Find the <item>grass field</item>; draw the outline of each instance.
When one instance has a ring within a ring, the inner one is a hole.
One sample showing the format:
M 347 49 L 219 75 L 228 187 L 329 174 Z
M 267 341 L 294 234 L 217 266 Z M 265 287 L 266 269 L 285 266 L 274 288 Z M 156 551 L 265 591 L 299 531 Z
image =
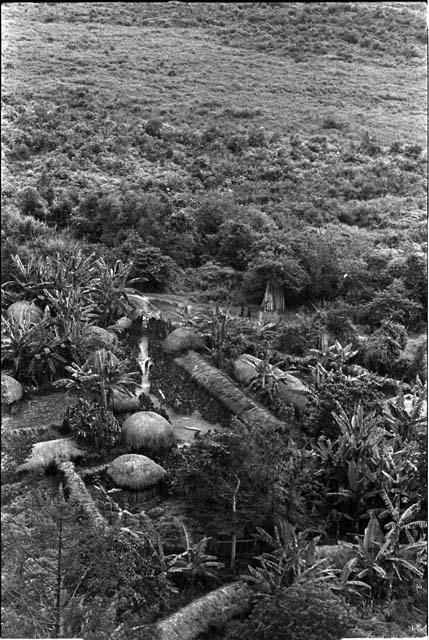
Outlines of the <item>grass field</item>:
M 316 22 L 301 33 L 295 26 L 291 39 L 299 42 L 309 31 L 311 35 L 300 51 L 302 61 L 281 48 L 288 39 L 288 28 L 278 19 L 277 32 L 278 48 L 271 35 L 271 50 L 258 52 L 256 39 L 264 35 L 265 24 L 246 21 L 254 29 L 246 34 L 237 14 L 245 13 L 245 7 L 202 3 L 202 7 L 188 3 L 4 3 L 3 8 L 3 92 L 6 103 L 5 118 L 13 120 L 15 107 L 31 110 L 32 102 L 47 109 L 60 108 L 66 99 L 77 120 L 82 114 L 78 104 L 70 103 L 70 98 L 80 92 L 85 100 L 102 107 L 102 113 L 92 112 L 91 125 L 103 126 L 99 116 L 107 113 L 117 125 L 130 118 L 135 124 L 155 112 L 170 123 L 200 128 L 212 120 L 218 123 L 244 121 L 281 133 L 298 132 L 308 135 L 320 132 L 325 117 L 332 115 L 347 126 L 347 137 L 359 137 L 366 129 L 386 144 L 395 139 L 425 142 L 426 96 L 424 42 L 415 41 L 416 57 L 392 57 L 388 50 L 381 59 L 372 49 L 336 40 L 335 24 L 322 23 L 329 36 L 323 41 L 318 29 L 317 43 L 324 42 L 325 55 L 314 53 L 311 48 Z M 383 16 L 391 15 L 393 26 L 390 37 L 400 50 L 397 29 L 403 22 L 395 23 L 395 16 L 406 17 L 424 28 L 424 3 L 376 3 L 375 8 L 366 3 L 356 3 L 365 20 L 364 26 L 367 33 L 378 5 L 383 5 Z M 284 3 L 290 11 L 295 6 L 305 26 L 319 4 Z M 234 35 L 226 45 L 224 32 L 228 25 Z M 282 6 L 264 9 L 274 14 L 283 11 Z M 249 3 L 258 19 L 258 3 Z M 344 51 L 338 53 L 338 43 L 343 45 Z M 337 15 L 333 12 L 326 15 L 332 19 Z M 231 19 L 239 26 L 232 28 Z
M 389 2 L 365 3 L 86 3 L 2 3 L 3 36 L 3 177 L 2 192 L 5 204 L 19 206 L 19 191 L 34 186 L 42 193 L 52 187 L 56 200 L 67 199 L 75 206 L 90 192 L 121 198 L 126 191 L 149 192 L 172 208 L 195 212 L 208 191 L 216 198 L 230 198 L 241 207 L 255 207 L 283 225 L 334 224 L 381 229 L 380 240 L 388 242 L 400 229 L 410 242 L 421 242 L 425 215 L 425 156 L 412 160 L 388 153 L 392 143 L 425 147 L 427 103 L 426 88 L 425 3 Z M 382 147 L 377 157 L 359 155 L 359 145 L 367 134 Z M 267 143 L 240 147 L 240 139 L 262 131 Z M 146 126 L 151 119 L 162 123 L 162 135 L 148 135 Z

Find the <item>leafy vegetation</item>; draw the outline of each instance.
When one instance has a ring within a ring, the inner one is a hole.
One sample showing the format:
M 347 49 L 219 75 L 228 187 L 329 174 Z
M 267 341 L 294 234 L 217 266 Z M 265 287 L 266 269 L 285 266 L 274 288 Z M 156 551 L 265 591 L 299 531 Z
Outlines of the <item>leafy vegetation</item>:
M 24 386 L 24 398 L 60 386 L 78 397 L 63 419 L 66 432 L 84 444 L 88 460 L 104 461 L 120 451 L 121 427 L 113 412 L 115 397 L 133 394 L 137 382 L 136 333 L 142 331 L 129 295 L 155 293 L 162 309 L 178 302 L 174 322 L 194 328 L 205 340 L 204 358 L 233 378 L 234 360 L 245 353 L 261 359 L 256 378 L 242 391 L 276 417 L 282 429 L 260 430 L 248 416 L 244 424 L 206 390 L 192 383 L 161 347 L 170 323 L 156 320 L 159 331 L 149 345 L 151 392 L 158 392 L 161 408 L 150 395 L 140 395 L 140 408 L 170 418 L 200 409 L 219 429 L 174 447 L 159 459 L 168 472 L 167 493 L 159 498 L 163 505 L 129 504 L 119 490 L 103 488 L 103 472 L 96 471 L 94 487 L 119 517 L 103 532 L 94 532 L 71 500 L 57 491 L 59 475 L 37 476 L 3 487 L 3 633 L 9 636 L 78 636 L 93 640 L 158 637 L 156 622 L 209 591 L 238 579 L 251 600 L 238 608 L 243 618 L 232 623 L 222 616 L 220 633 L 227 638 L 338 638 L 348 635 L 424 635 L 426 622 L 427 378 L 426 98 L 426 6 L 422 3 L 4 3 L 3 125 L 1 366 Z M 9 479 L 37 437 L 21 426 L 9 431 L 3 460 Z M 305 408 L 297 410 L 278 393 L 290 372 L 309 389 Z M 36 311 L 30 322 L 16 321 L 7 309 L 15 302 L 34 303 Z M 36 488 L 49 483 L 55 488 L 44 492 Z M 51 428 L 41 438 L 59 437 Z M 279 308 L 271 311 L 269 292 Z M 219 559 L 211 550 L 227 549 Z

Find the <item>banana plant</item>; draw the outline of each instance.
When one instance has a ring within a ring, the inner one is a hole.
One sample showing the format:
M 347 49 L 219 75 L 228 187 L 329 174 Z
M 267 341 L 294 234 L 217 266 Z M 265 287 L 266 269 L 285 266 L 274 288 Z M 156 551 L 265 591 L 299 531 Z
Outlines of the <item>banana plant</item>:
M 316 546 L 321 536 L 310 539 L 308 531 L 298 532 L 286 520 L 281 519 L 274 529 L 274 535 L 272 536 L 262 529 L 257 527 L 258 537 L 273 550 L 262 553 L 258 559 L 259 567 L 248 567 L 249 575 L 242 576 L 245 580 L 256 585 L 259 589 L 273 593 L 282 588 L 290 586 L 293 582 L 317 582 L 326 581 L 330 583 L 335 581 L 335 572 L 326 558 L 316 560 Z
M 349 460 L 347 467 L 347 486 L 342 486 L 336 491 L 327 493 L 328 496 L 337 498 L 336 504 L 337 510 L 340 517 L 349 520 L 352 524 L 352 530 L 357 533 L 358 530 L 360 517 L 363 512 L 368 501 L 370 499 L 378 494 L 378 487 L 370 490 L 368 480 L 370 480 L 366 466 L 359 461 Z M 344 505 L 343 510 L 338 510 L 340 505 Z
M 364 416 L 363 407 L 359 403 L 355 408 L 353 415 L 349 417 L 340 405 L 338 412 L 333 414 L 340 432 L 335 441 L 321 437 L 313 450 L 320 459 L 321 464 L 317 475 L 323 478 L 328 490 L 327 495 L 336 499 L 337 512 L 339 517 L 352 522 L 352 530 L 357 533 L 359 526 L 359 521 L 366 512 L 373 499 L 378 493 L 383 477 L 382 472 L 385 467 L 386 438 L 390 434 L 383 428 L 381 418 L 373 413 Z
M 184 535 L 185 543 L 185 547 L 184 551 L 178 554 L 165 554 L 161 538 L 157 534 L 157 545 L 149 538 L 147 538 L 150 545 L 160 567 L 167 578 L 171 578 L 175 581 L 184 582 L 188 585 L 189 591 L 189 596 L 192 597 L 198 582 L 205 581 L 213 581 L 219 583 L 220 579 L 217 572 L 224 567 L 223 563 L 218 561 L 216 556 L 206 553 L 206 548 L 210 537 L 205 537 L 196 543 L 192 543 L 187 529 L 183 523 L 179 523 Z
M 426 386 L 419 392 L 415 393 L 411 396 L 410 400 L 406 405 L 403 389 L 401 389 L 399 395 L 394 399 L 389 401 L 384 411 L 385 417 L 395 436 L 400 438 L 402 442 L 408 440 L 413 437 L 426 426 L 427 418 Z
M 320 364 L 329 370 L 342 370 L 346 363 L 357 355 L 358 351 L 353 349 L 353 345 L 351 342 L 344 347 L 337 339 L 332 346 L 328 346 L 328 338 L 326 334 L 322 334 L 321 341 L 321 349 L 309 349 L 308 351 L 316 360 L 316 364 Z
M 57 386 L 64 386 L 66 389 L 75 391 L 87 397 L 90 397 L 95 394 L 98 398 L 103 409 L 107 411 L 113 405 L 113 392 L 116 391 L 132 396 L 131 388 L 136 386 L 138 373 L 126 373 L 127 363 L 118 359 L 113 353 L 105 349 L 101 349 L 95 353 L 93 358 L 88 360 L 81 366 L 75 363 L 65 368 L 71 374 L 71 378 L 58 380 L 55 384 Z
M 273 403 L 278 397 L 279 391 L 279 385 L 282 381 L 287 379 L 287 373 L 279 371 L 278 367 L 286 362 L 284 360 L 280 361 L 272 365 L 269 362 L 271 354 L 269 350 L 267 350 L 260 362 L 255 365 L 257 373 L 257 377 L 252 380 L 246 388 L 248 391 L 255 392 L 263 400 L 268 400 Z
M 376 415 L 371 413 L 366 416 L 364 414 L 362 405 L 358 403 L 351 418 L 348 417 L 343 408 L 339 406 L 338 413 L 333 412 L 334 419 L 340 430 L 340 435 L 338 439 L 337 458 L 345 460 L 366 458 L 372 459 L 377 463 L 380 459 L 380 447 L 383 443 L 383 439 L 390 434 L 381 426 L 381 419 Z
M 135 293 L 130 285 L 136 282 L 136 279 L 132 280 L 129 278 L 132 267 L 132 263 L 125 264 L 118 260 L 113 266 L 109 266 L 103 258 L 99 258 L 94 262 L 95 274 L 88 282 L 83 290 L 84 296 L 90 301 L 88 305 L 88 314 L 92 322 L 98 323 L 102 326 L 107 326 L 116 320 L 120 316 L 128 315 L 132 308 L 127 297 L 127 293 Z
M 405 595 L 408 589 L 412 588 L 416 581 L 420 581 L 423 577 L 427 559 L 427 542 L 423 536 L 412 535 L 411 530 L 417 531 L 426 527 L 426 522 L 412 520 L 421 507 L 416 503 L 401 511 L 400 499 L 396 499 L 395 504 L 383 489 L 382 496 L 387 508 L 377 517 L 374 511 L 370 512 L 370 520 L 362 538 L 357 537 L 357 544 L 344 543 L 355 551 L 355 555 L 345 567 L 346 572 L 357 580 L 366 582 L 371 590 L 371 595 L 378 599 L 390 599 L 393 595 L 397 596 L 401 592 Z M 382 532 L 380 520 L 388 514 L 392 520 L 383 526 L 388 530 L 387 535 Z M 400 542 L 401 534 L 405 534 L 407 543 Z
M 66 364 L 66 360 L 61 353 L 63 346 L 63 339 L 45 312 L 44 318 L 36 323 L 28 324 L 24 327 L 9 322 L 6 318 L 2 318 L 1 347 L 2 355 L 1 363 L 12 363 L 14 375 L 19 379 L 26 378 L 37 384 L 46 382 L 49 378 L 51 382 L 57 374 L 59 363 Z

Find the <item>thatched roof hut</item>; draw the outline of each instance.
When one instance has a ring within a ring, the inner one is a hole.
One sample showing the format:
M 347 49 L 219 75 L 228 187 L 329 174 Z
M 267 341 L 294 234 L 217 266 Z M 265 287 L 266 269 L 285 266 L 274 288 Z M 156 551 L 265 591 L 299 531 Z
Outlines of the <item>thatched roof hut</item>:
M 1 403 L 3 404 L 10 405 L 14 403 L 19 401 L 22 397 L 23 393 L 23 389 L 20 383 L 11 376 L 7 374 L 1 373 Z
M 272 373 L 279 378 L 279 395 L 281 399 L 298 407 L 303 408 L 307 405 L 310 394 L 309 388 L 300 380 L 296 377 L 275 367 L 272 367 Z M 249 354 L 243 354 L 235 360 L 233 366 L 234 376 L 236 380 L 246 385 L 250 383 L 259 376 L 258 367 L 262 364 L 262 360 Z
M 109 330 L 111 330 L 115 332 L 120 334 L 128 329 L 132 326 L 133 322 L 129 317 L 125 316 L 124 316 L 120 318 L 114 323 L 114 324 L 109 327 Z
M 126 454 L 118 457 L 111 462 L 106 472 L 108 477 L 120 488 L 140 491 L 152 487 L 165 480 L 167 474 L 164 468 L 149 458 L 143 455 L 133 454 Z
M 192 380 L 220 402 L 233 414 L 237 416 L 244 422 L 252 426 L 260 428 L 272 428 L 284 430 L 285 425 L 281 422 L 266 409 L 260 405 L 247 395 L 223 372 L 211 365 L 198 354 L 190 350 L 186 355 L 174 359 L 174 363 L 186 371 Z
M 175 436 L 173 427 L 167 420 L 157 413 L 148 411 L 140 411 L 128 417 L 124 422 L 122 426 L 122 439 L 124 443 L 131 447 L 132 450 L 137 451 L 144 450 L 150 452 L 157 452 L 168 449 L 171 445 L 175 443 Z
M 38 442 L 33 445 L 30 455 L 25 462 L 17 468 L 21 471 L 35 471 L 45 469 L 52 465 L 62 462 L 75 460 L 81 458 L 85 455 L 85 451 L 79 448 L 72 438 L 65 438 L 63 439 L 58 439 L 42 442 Z
M 115 366 L 119 364 L 119 360 L 117 356 L 109 350 L 102 348 L 89 354 L 87 361 L 88 365 L 95 371 L 101 371 L 103 368 L 103 364 L 106 359 L 109 358 L 111 365 Z
M 14 323 L 21 327 L 24 327 L 30 324 L 39 322 L 42 318 L 43 315 L 41 309 L 34 304 L 24 300 L 22 301 L 18 301 L 10 305 L 6 311 L 6 316 L 10 322 Z
M 162 345 L 162 348 L 165 353 L 170 354 L 176 353 L 190 349 L 199 351 L 205 347 L 205 339 L 190 327 L 183 326 L 177 328 L 167 336 Z
M 79 347 L 84 356 L 88 358 L 92 352 L 102 349 L 110 350 L 114 349 L 117 344 L 117 338 L 114 333 L 100 327 L 90 325 L 85 328 L 84 332 L 81 337 Z
M 138 412 L 141 406 L 140 402 L 138 397 L 134 395 L 128 395 L 115 389 L 113 392 L 113 411 L 118 414 Z

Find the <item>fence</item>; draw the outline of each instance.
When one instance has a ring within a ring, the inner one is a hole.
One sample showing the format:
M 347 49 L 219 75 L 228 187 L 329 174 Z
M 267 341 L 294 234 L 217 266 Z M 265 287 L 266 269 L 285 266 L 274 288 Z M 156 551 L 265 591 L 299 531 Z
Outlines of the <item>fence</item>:
M 259 546 L 257 539 L 238 539 L 236 542 L 236 568 L 243 567 L 247 567 L 247 564 L 258 554 Z M 208 553 L 215 556 L 220 560 L 227 561 L 231 558 L 232 546 L 232 540 L 225 540 L 210 539 L 207 544 L 207 548 L 206 549 Z
M 108 524 L 112 526 L 118 525 L 123 526 L 133 526 L 137 528 L 140 527 L 145 530 L 145 524 L 147 521 L 147 516 L 140 514 L 132 514 L 124 510 L 118 510 L 113 507 L 113 505 L 107 502 L 98 501 L 97 506 L 100 512 Z

